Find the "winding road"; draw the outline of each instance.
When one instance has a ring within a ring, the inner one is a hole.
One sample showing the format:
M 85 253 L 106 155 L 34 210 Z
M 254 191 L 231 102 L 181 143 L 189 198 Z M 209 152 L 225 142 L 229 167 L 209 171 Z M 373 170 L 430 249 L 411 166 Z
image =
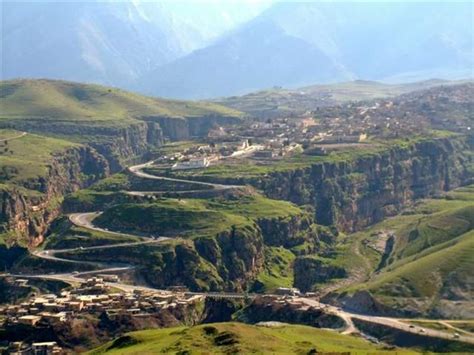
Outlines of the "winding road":
M 143 169 L 153 166 L 153 160 L 146 163 L 128 167 L 128 170 L 136 176 L 147 179 L 168 181 L 172 182 L 192 184 L 204 186 L 210 189 L 225 190 L 241 188 L 244 187 L 241 185 L 232 185 L 218 184 L 214 183 L 191 180 L 182 179 L 166 177 L 154 175 L 144 172 L 143 173 Z M 136 191 L 132 193 L 137 193 Z
M 73 260 L 57 257 L 55 254 L 79 251 L 106 249 L 164 242 L 169 238 L 163 237 L 155 238 L 138 236 L 111 231 L 95 226 L 92 221 L 102 212 L 91 212 L 87 213 L 74 213 L 69 216 L 71 223 L 84 228 L 116 235 L 139 237 L 141 241 L 135 242 L 112 244 L 98 246 L 48 250 L 32 252 L 36 256 L 43 259 L 85 264 L 92 264 L 101 268 L 97 270 L 49 275 L 9 275 L 14 277 L 29 278 L 37 278 L 62 281 L 73 284 L 81 283 L 87 275 L 102 273 L 120 272 L 133 269 L 134 265 L 113 265 L 95 262 Z M 328 313 L 339 316 L 346 324 L 343 334 L 360 333 L 354 324 L 353 320 L 360 320 L 385 326 L 405 332 L 425 336 L 443 339 L 460 341 L 474 345 L 474 336 L 467 332 L 456 335 L 456 339 L 450 333 L 408 324 L 405 319 L 364 315 L 353 313 L 331 305 L 322 303 L 315 299 L 306 297 L 292 297 L 293 302 L 321 309 Z M 243 187 L 236 185 L 226 185 L 156 176 L 143 172 L 142 169 L 152 166 L 152 161 L 144 164 L 129 167 L 130 172 L 141 178 L 199 184 L 214 189 L 230 189 Z M 261 295 L 253 294 L 224 292 L 220 293 L 209 292 L 209 293 L 192 292 L 188 294 L 201 295 L 208 297 L 233 298 L 254 298 Z M 165 291 L 149 287 L 119 283 L 105 283 L 108 285 L 126 292 L 131 292 L 135 290 L 148 291 Z M 441 323 L 450 320 L 437 320 Z M 268 296 L 282 297 L 276 295 Z M 409 319 L 413 321 L 417 319 Z

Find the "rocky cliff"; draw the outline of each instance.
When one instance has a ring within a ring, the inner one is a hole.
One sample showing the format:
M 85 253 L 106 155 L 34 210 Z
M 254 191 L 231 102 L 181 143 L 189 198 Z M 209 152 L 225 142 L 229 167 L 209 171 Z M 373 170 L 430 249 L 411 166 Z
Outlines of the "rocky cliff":
M 140 277 L 149 284 L 159 288 L 175 285 L 184 285 L 193 290 L 215 291 L 222 290 L 233 290 L 240 291 L 248 289 L 263 269 L 265 260 L 264 247 L 268 242 L 274 245 L 292 245 L 297 242 L 299 246 L 305 243 L 316 245 L 317 241 L 317 236 L 309 217 L 305 214 L 285 219 L 263 219 L 243 225 L 234 225 L 214 235 L 200 236 L 187 239 L 178 238 L 160 244 L 121 248 L 91 250 L 87 251 L 77 251 L 63 255 L 67 258 L 86 260 L 110 261 L 140 265 Z M 282 237 L 287 232 L 287 241 Z
M 60 213 L 60 201 L 64 195 L 89 185 L 108 174 L 109 168 L 107 161 L 92 148 L 84 146 L 76 146 L 68 149 L 53 156 L 46 175 L 24 181 L 21 185 L 2 185 L 0 192 L 0 234 L 5 233 L 7 244 L 21 239 L 29 246 L 35 246 L 42 242 L 44 234 L 49 224 Z
M 211 128 L 220 126 L 236 124 L 242 120 L 238 117 L 232 116 L 210 115 L 198 117 L 175 118 L 177 117 L 141 117 L 148 122 L 157 122 L 163 131 L 163 135 L 173 141 L 180 140 L 186 140 L 192 137 L 199 137 L 206 136 Z
M 395 214 L 415 200 L 458 187 L 472 178 L 471 156 L 465 152 L 472 151 L 474 144 L 472 137 L 452 137 L 448 138 L 426 139 L 410 144 L 401 144 L 377 153 L 370 154 L 356 159 L 315 164 L 310 167 L 288 171 L 271 173 L 264 179 L 250 181 L 254 185 L 271 198 L 288 200 L 300 204 L 310 204 L 314 206 L 317 223 L 325 225 L 335 224 L 344 231 L 355 231 Z
M 34 120 L 25 121 L 19 120 L 13 123 L 0 124 L 1 128 L 13 128 L 21 131 L 34 132 L 41 134 L 57 136 L 58 135 L 67 140 L 77 141 L 86 144 L 95 149 L 107 159 L 109 163 L 111 171 L 115 172 L 124 168 L 128 159 L 145 154 L 148 150 L 150 145 L 160 146 L 163 142 L 163 133 L 158 123 L 154 122 L 147 122 L 135 120 L 133 124 L 112 126 L 99 126 L 92 123 L 90 125 L 78 124 L 70 122 Z

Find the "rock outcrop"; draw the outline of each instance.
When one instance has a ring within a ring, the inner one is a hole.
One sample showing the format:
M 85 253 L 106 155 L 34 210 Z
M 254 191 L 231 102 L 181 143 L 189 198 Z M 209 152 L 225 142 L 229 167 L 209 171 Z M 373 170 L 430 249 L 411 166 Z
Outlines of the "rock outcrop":
M 192 137 L 201 137 L 207 135 L 210 129 L 220 126 L 235 124 L 240 123 L 240 118 L 231 116 L 209 115 L 208 116 L 196 117 L 142 117 L 142 119 L 148 122 L 157 122 L 163 131 L 163 135 L 173 141 L 180 140 L 186 140 Z
M 465 151 L 472 151 L 474 144 L 473 137 L 458 136 L 425 140 L 405 145 L 401 144 L 386 150 L 351 160 L 318 163 L 306 168 L 271 173 L 264 178 L 244 181 L 263 191 L 270 198 L 288 200 L 298 204 L 309 204 L 314 206 L 317 224 L 334 225 L 345 231 L 355 231 L 380 221 L 385 217 L 395 215 L 416 199 L 423 198 L 458 187 L 472 179 L 472 173 L 469 168 L 471 156 Z
M 110 170 L 107 161 L 92 148 L 84 146 L 77 146 L 69 149 L 52 157 L 47 174 L 34 179 L 26 180 L 21 185 L 4 185 L 0 190 L 0 233 L 6 233 L 8 242 L 11 236 L 12 243 L 23 238 L 28 246 L 35 246 L 41 243 L 50 222 L 57 217 L 60 211 L 60 204 L 62 197 L 66 194 L 87 186 L 107 175 Z

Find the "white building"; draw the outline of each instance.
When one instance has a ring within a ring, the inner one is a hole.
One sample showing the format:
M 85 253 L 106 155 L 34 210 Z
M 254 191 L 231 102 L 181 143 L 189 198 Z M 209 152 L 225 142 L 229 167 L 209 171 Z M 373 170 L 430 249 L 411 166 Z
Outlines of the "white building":
M 177 170 L 196 169 L 203 168 L 209 166 L 209 160 L 206 158 L 201 158 L 197 159 L 192 159 L 188 161 L 184 161 L 175 163 L 172 167 L 171 169 L 173 170 Z

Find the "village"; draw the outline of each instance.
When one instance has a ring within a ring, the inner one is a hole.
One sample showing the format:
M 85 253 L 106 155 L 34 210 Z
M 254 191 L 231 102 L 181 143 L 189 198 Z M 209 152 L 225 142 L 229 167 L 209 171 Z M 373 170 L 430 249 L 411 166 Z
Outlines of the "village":
M 187 294 L 185 288 L 173 287 L 168 290 L 159 290 L 153 291 L 136 289 L 132 292 L 125 292 L 114 289 L 106 283 L 120 281 L 116 275 L 101 275 L 102 277 L 93 277 L 82 282 L 78 287 L 63 291 L 58 294 L 48 294 L 34 295 L 28 300 L 18 304 L 14 304 L 0 308 L 0 317 L 3 321 L 3 327 L 27 327 L 39 329 L 65 324 L 82 315 L 105 316 L 111 321 L 127 318 L 132 320 L 149 317 L 166 310 L 172 311 L 177 308 L 191 306 L 204 299 L 203 295 Z M 54 342 L 11 342 L 8 351 L 12 354 L 57 354 L 62 353 L 62 349 Z M 20 287 L 26 287 L 29 281 L 25 279 L 17 279 L 13 281 Z
M 377 113 L 381 110 L 381 105 L 377 103 L 371 106 L 330 108 L 321 112 L 306 112 L 303 116 L 293 117 L 268 119 L 264 122 L 251 120 L 237 126 L 212 128 L 204 140 L 180 151 L 162 155 L 154 162 L 157 166 L 169 171 L 200 169 L 226 162 L 247 158 L 263 164 L 300 153 L 311 155 L 327 155 L 332 151 L 347 148 L 356 148 L 360 146 L 370 144 L 370 138 L 395 138 L 407 132 L 413 134 L 427 129 L 427 125 L 411 120 L 386 117 Z M 387 102 L 384 107 L 393 107 L 393 102 Z M 347 115 L 345 111 L 350 111 L 352 115 Z
M 438 96 L 444 94 L 436 92 L 426 102 L 421 102 L 411 95 L 403 95 L 395 99 L 383 99 L 365 102 L 351 103 L 322 107 L 290 117 L 276 117 L 272 119 L 256 120 L 250 119 L 238 125 L 225 127 L 220 126 L 212 128 L 204 140 L 179 152 L 163 155 L 156 161 L 157 165 L 172 171 L 204 168 L 237 159 L 248 158 L 263 164 L 299 153 L 310 155 L 326 155 L 335 150 L 351 148 L 356 149 L 361 146 L 398 138 L 426 134 L 433 129 L 443 130 L 449 125 L 462 133 L 471 132 L 471 123 L 465 120 L 461 114 L 459 120 L 433 114 L 442 110 L 431 106 L 438 105 L 449 107 L 450 102 L 441 100 Z M 466 93 L 460 90 L 454 99 L 463 103 L 467 102 Z

